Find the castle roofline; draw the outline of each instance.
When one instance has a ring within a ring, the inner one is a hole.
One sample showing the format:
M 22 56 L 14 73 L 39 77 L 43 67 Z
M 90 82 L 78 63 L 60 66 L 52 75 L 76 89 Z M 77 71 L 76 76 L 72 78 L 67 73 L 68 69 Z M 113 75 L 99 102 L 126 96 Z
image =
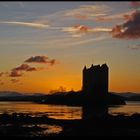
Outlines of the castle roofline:
M 107 67 L 108 68 L 107 64 L 105 63 L 100 66 L 102 67 Z
M 86 66 L 85 65 L 83 70 L 87 70 Z
M 94 65 L 92 64 L 90 68 L 87 68 L 85 65 L 84 67 L 83 71 L 84 70 L 96 69 L 101 68 L 108 68 L 107 64 L 105 63 L 101 65 L 97 64 L 99 65 Z

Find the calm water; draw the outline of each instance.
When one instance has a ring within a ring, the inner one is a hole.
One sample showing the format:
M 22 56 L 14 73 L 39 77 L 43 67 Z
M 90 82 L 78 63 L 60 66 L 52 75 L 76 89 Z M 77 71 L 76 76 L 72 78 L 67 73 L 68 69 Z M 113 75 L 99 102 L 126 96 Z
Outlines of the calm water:
M 118 105 L 117 107 L 117 105 L 113 107 L 110 107 L 109 109 L 109 113 L 113 115 L 115 115 L 120 114 L 120 113 L 125 115 L 128 116 L 129 116 L 135 113 L 139 113 L 140 115 L 140 101 L 128 101 L 127 100 L 126 105 L 122 105 L 120 106 Z
M 74 107 L 58 105 L 54 105 L 40 104 L 29 102 L 0 102 L 0 114 L 5 113 L 6 113 L 10 114 L 15 112 L 18 113 L 27 113 L 33 116 L 47 116 L 51 118 L 60 119 L 71 119 L 69 120 L 77 119 L 81 119 L 82 117 L 82 107 Z M 113 115 L 122 114 L 127 115 L 131 115 L 135 113 L 140 113 L 140 102 L 126 102 L 126 105 L 117 106 L 113 106 L 108 108 L 108 113 L 112 114 Z M 38 124 L 38 128 L 39 127 L 44 129 L 41 131 L 31 131 L 30 136 L 46 136 L 50 135 L 57 134 L 61 133 L 63 130 L 62 126 L 54 125 L 42 124 Z M 27 128 L 28 126 L 28 130 L 30 127 L 31 129 L 35 127 L 34 124 L 27 124 L 22 126 L 23 127 Z M 25 135 L 24 133 L 23 135 Z
M 29 102 L 0 102 L 0 114 L 5 113 L 6 113 L 10 114 L 15 112 L 20 113 L 28 113 L 33 115 L 34 116 L 38 116 L 45 115 L 51 118 L 60 119 L 71 119 L 69 120 L 76 119 L 81 119 L 82 113 L 82 108 L 80 107 L 74 107 L 58 105 L 54 105 L 40 104 Z M 109 111 L 108 109 L 109 114 L 115 115 L 121 113 L 125 114 L 126 115 L 132 115 L 134 113 L 140 113 L 140 102 L 132 102 L 128 101 L 130 102 L 126 102 L 126 105 L 117 106 L 109 107 Z
M 43 115 L 43 116 L 45 115 L 51 118 L 60 119 L 71 119 L 69 120 L 76 119 L 81 119 L 82 109 L 81 107 L 73 107 L 58 105 L 54 105 L 40 104 L 29 102 L 0 102 L 0 114 L 5 113 L 6 113 L 10 114 L 15 112 L 18 113 L 28 113 L 32 115 L 33 116 L 39 116 Z

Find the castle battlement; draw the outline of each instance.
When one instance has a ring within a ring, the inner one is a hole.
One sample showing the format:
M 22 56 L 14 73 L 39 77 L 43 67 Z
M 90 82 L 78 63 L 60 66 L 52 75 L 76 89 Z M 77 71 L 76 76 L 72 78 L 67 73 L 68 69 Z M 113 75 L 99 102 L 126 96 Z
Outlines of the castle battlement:
M 100 96 L 100 95 L 102 96 L 107 94 L 108 92 L 108 69 L 109 69 L 107 65 L 106 64 L 98 65 L 94 65 L 92 64 L 90 68 L 88 68 L 85 66 L 83 70 L 83 85 L 82 89 L 84 93 L 88 96 Z

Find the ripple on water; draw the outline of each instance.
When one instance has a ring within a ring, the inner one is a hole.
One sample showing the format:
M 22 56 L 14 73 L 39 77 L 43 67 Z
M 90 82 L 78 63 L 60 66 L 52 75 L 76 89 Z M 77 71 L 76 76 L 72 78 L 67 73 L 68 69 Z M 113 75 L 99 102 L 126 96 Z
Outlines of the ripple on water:
M 30 124 L 31 125 L 23 125 L 23 127 L 33 128 L 37 127 L 35 128 L 39 128 L 34 130 L 36 131 L 31 131 L 30 135 L 31 133 L 31 137 L 38 136 L 47 136 L 59 134 L 61 131 L 62 133 L 63 128 L 61 126 L 55 125 L 41 124 L 34 125 Z

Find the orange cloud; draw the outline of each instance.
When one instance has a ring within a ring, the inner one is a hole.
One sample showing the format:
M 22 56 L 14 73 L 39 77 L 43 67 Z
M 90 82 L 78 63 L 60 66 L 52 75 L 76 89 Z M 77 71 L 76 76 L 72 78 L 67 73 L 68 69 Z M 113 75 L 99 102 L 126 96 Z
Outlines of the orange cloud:
M 116 38 L 125 39 L 136 39 L 140 38 L 140 13 L 139 11 L 135 11 L 130 14 L 130 15 L 125 13 L 123 16 L 121 13 L 122 18 L 126 20 L 125 21 L 124 23 L 120 25 L 116 25 L 115 27 L 111 28 L 96 27 L 92 28 L 85 25 L 76 25 L 71 27 L 67 27 L 63 28 L 63 31 L 72 34 L 73 37 L 82 37 L 80 36 L 84 35 L 88 33 L 101 32 L 106 32 L 111 33 L 112 37 Z M 121 17 L 119 16 L 121 15 L 116 15 L 117 18 Z M 114 19 L 116 17 L 109 17 Z
M 115 26 L 112 30 L 112 36 L 116 38 L 120 38 L 124 39 L 122 38 L 129 39 L 136 39 L 140 38 L 140 12 L 138 11 L 136 11 L 132 13 L 128 19 L 124 24 Z
M 31 67 L 27 64 L 24 64 L 20 65 L 20 66 L 13 69 L 11 70 L 14 71 L 34 71 L 38 70 L 34 67 Z
M 50 63 L 52 65 L 53 65 L 57 62 L 56 61 L 55 59 L 49 59 L 49 57 L 45 56 L 35 56 L 31 57 L 24 61 L 27 63 L 47 63 L 45 64 Z
M 9 75 L 11 77 L 19 77 L 23 76 L 23 72 L 22 74 L 21 71 L 16 70 L 12 70 Z
M 23 76 L 24 72 L 30 72 L 39 70 L 43 70 L 43 68 L 40 68 L 32 67 L 27 64 L 21 64 L 21 65 L 12 69 L 9 75 L 11 77 L 19 77 Z M 46 65 L 46 63 L 51 65 L 51 66 L 55 64 L 56 64 L 56 60 L 54 59 L 50 59 L 46 56 L 33 56 L 35 57 L 30 57 L 30 58 L 24 61 L 24 62 L 29 63 L 45 63 Z M 15 82 L 15 80 L 12 80 L 12 82 Z M 4 73 L 0 73 L 2 76 L 3 74 Z
M 85 34 L 87 33 L 102 32 L 110 32 L 113 30 L 111 28 L 107 28 L 99 27 L 92 28 L 84 25 L 75 25 L 72 27 L 65 27 L 62 31 L 71 33 L 72 35 L 73 33 L 73 37 L 80 37 Z
M 69 29 L 64 31 L 66 31 L 78 33 L 85 33 L 89 31 L 89 27 L 84 25 L 73 25 L 75 26 L 68 28 L 70 29 L 66 28 Z
M 56 64 L 56 59 L 53 59 L 48 62 L 52 65 Z
M 122 34 L 123 31 L 121 26 L 120 25 L 116 25 L 112 30 L 112 34 L 114 38 L 115 37 L 121 34 Z
M 46 56 L 36 56 L 32 57 L 28 58 L 30 59 L 25 60 L 25 62 L 30 63 L 47 63 L 48 59 L 48 57 Z
M 19 77 L 23 76 L 23 72 L 27 72 L 36 71 L 38 70 L 34 67 L 31 67 L 27 64 L 23 64 L 18 67 L 12 69 L 9 76 L 12 77 Z

